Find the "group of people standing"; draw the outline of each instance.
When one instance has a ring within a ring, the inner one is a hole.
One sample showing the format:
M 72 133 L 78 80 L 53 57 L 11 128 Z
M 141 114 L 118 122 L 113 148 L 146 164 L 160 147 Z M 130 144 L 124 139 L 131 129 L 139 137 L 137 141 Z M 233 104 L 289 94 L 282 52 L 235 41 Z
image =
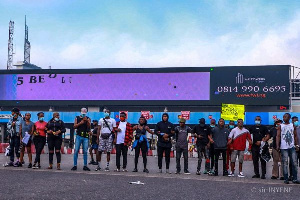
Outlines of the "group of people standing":
M 213 119 L 207 125 L 204 118 L 199 119 L 199 124 L 191 128 L 186 125 L 186 120 L 181 118 L 177 127 L 169 121 L 169 114 L 163 113 L 161 121 L 157 123 L 153 132 L 147 125 L 147 120 L 142 115 L 138 121 L 138 125 L 132 126 L 126 119 L 126 113 L 120 113 L 119 122 L 110 117 L 110 110 L 105 110 L 103 119 L 91 121 L 87 114 L 87 108 L 81 108 L 81 115 L 75 118 L 74 127 L 76 131 L 76 136 L 73 171 L 77 170 L 78 153 L 82 144 L 84 163 L 83 170 L 90 171 L 88 164 L 88 150 L 90 145 L 91 164 L 97 165 L 96 171 L 101 171 L 102 152 L 106 152 L 107 157 L 104 171 L 110 171 L 110 154 L 115 144 L 116 150 L 116 172 L 122 171 L 127 172 L 127 159 L 128 149 L 131 145 L 135 152 L 133 172 L 138 172 L 138 160 L 141 151 L 143 159 L 143 172 L 148 173 L 147 164 L 147 153 L 150 147 L 147 137 L 147 132 L 157 136 L 158 173 L 162 173 L 163 157 L 165 157 L 165 163 L 166 173 L 170 173 L 170 155 L 172 147 L 172 139 L 174 138 L 176 142 L 175 148 L 176 152 L 176 175 L 181 173 L 180 159 L 183 153 L 184 163 L 184 173 L 189 175 L 188 164 L 188 138 L 189 134 L 196 139 L 196 147 L 198 156 L 197 175 L 201 174 L 202 159 L 205 158 L 205 167 L 204 174 L 219 176 L 218 160 L 221 155 L 223 162 L 223 176 L 235 177 L 235 165 L 237 158 L 239 163 L 238 177 L 244 177 L 243 170 L 244 153 L 247 140 L 249 144 L 248 149 L 252 154 L 254 169 L 254 178 L 266 179 L 266 159 L 262 154 L 268 152 L 268 139 L 273 138 L 272 148 L 273 162 L 272 179 L 280 178 L 287 184 L 291 181 L 296 184 L 300 183 L 297 178 L 298 162 L 300 157 L 299 150 L 300 130 L 297 117 L 293 117 L 290 124 L 291 114 L 285 113 L 282 120 L 276 119 L 274 126 L 270 131 L 263 124 L 260 116 L 255 117 L 255 125 L 250 127 L 249 130 L 245 128 L 242 119 L 237 120 L 237 127 L 234 121 L 230 121 L 228 125 L 225 125 L 225 120 L 221 118 L 217 121 Z M 48 123 L 44 121 L 44 113 L 38 113 L 38 121 L 34 123 L 30 121 L 31 113 L 26 113 L 24 119 L 20 116 L 20 110 L 15 107 L 12 111 L 12 117 L 8 123 L 8 129 L 10 133 L 10 161 L 7 166 L 22 166 L 25 147 L 29 156 L 29 168 L 41 168 L 40 155 L 46 142 L 46 134 L 49 151 L 49 169 L 53 169 L 53 156 L 55 151 L 57 162 L 57 169 L 60 169 L 61 155 L 62 134 L 66 131 L 64 123 L 59 118 L 59 113 L 54 113 L 52 118 Z M 32 166 L 31 139 L 32 135 L 36 151 L 36 158 Z M 259 160 L 261 164 L 261 175 L 259 171 Z M 280 171 L 278 167 L 279 163 L 283 164 Z M 96 155 L 96 162 L 93 157 L 93 150 Z M 14 164 L 14 154 L 16 154 L 17 160 Z M 121 170 L 121 155 L 123 159 Z M 91 137 L 91 146 L 89 143 Z

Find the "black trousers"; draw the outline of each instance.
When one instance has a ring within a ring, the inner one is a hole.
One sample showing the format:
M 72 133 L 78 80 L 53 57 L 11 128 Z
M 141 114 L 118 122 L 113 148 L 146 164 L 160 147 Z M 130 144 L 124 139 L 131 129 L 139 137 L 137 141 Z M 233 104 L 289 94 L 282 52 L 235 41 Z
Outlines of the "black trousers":
M 167 147 L 163 147 L 159 146 L 157 147 L 158 157 L 158 165 L 159 169 L 162 169 L 162 164 L 163 154 L 165 151 L 165 159 L 166 165 L 166 169 L 169 169 L 170 160 L 170 156 L 171 148 Z
M 57 160 L 57 163 L 61 163 L 61 155 L 60 151 L 61 153 L 62 138 L 60 136 L 56 136 L 50 135 L 49 137 L 48 135 L 48 139 L 47 142 L 48 140 L 49 156 L 49 164 L 53 164 L 53 163 L 54 147 L 55 149 L 56 156 Z
M 140 143 L 138 142 L 136 147 L 135 148 L 135 168 L 137 169 L 138 160 L 140 152 L 141 150 L 142 152 L 142 154 L 144 167 L 146 170 L 147 162 L 147 150 L 148 152 L 147 142 L 144 141 Z
M 46 137 L 40 136 L 35 136 L 34 139 L 34 143 L 36 151 L 36 155 L 34 163 L 39 163 L 40 165 L 40 156 L 43 149 L 45 145 L 46 141 Z
M 226 166 L 226 160 L 227 162 L 226 155 L 226 151 L 228 150 L 224 149 L 214 149 L 215 157 L 215 172 L 219 173 L 218 172 L 218 166 L 219 156 L 222 155 L 223 163 L 223 172 L 227 171 Z
M 14 154 L 16 154 L 16 157 L 19 158 L 20 156 L 20 137 L 18 136 L 12 136 L 10 140 L 10 161 L 14 162 Z
M 185 148 L 176 147 L 176 165 L 177 171 L 181 172 L 179 171 L 181 171 L 180 159 L 182 154 L 183 154 L 184 160 L 184 171 L 188 170 L 188 150 L 189 149 Z
M 261 158 L 261 154 L 259 153 L 260 151 L 260 147 L 256 146 L 258 145 L 253 145 L 252 148 L 252 156 L 254 168 L 254 171 L 255 175 L 259 175 L 260 174 L 259 171 L 259 159 L 261 162 L 262 175 L 265 175 L 266 173 L 266 161 L 265 161 Z
M 123 157 L 123 169 L 125 169 L 127 165 L 127 158 L 128 146 L 124 145 L 124 143 L 120 143 L 122 144 L 116 144 L 116 163 L 117 169 L 120 169 L 121 164 L 120 163 L 121 153 Z
M 210 163 L 211 165 L 210 164 L 210 169 L 213 169 L 215 165 L 215 157 L 214 144 L 210 144 L 210 148 L 209 153 Z

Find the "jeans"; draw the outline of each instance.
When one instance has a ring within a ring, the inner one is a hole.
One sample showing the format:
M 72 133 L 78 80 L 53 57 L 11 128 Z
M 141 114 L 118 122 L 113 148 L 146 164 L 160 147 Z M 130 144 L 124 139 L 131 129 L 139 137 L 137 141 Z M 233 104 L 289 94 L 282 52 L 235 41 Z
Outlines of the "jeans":
M 213 150 L 215 151 L 215 172 L 218 173 L 218 163 L 220 154 L 222 154 L 223 162 L 223 172 L 226 172 L 227 171 L 226 166 L 226 160 L 227 162 L 226 155 L 226 149 L 217 149 Z
M 159 169 L 163 169 L 162 168 L 163 152 L 165 152 L 165 159 L 166 165 L 166 169 L 169 169 L 170 160 L 170 156 L 171 148 L 167 147 L 164 147 L 158 146 L 157 150 L 158 154 L 158 165 Z
M 77 166 L 77 162 L 79 150 L 82 143 L 83 154 L 84 162 L 84 166 L 87 166 L 87 155 L 89 143 L 89 138 L 82 137 L 78 135 L 77 134 L 75 144 L 74 161 L 74 166 Z
M 125 169 L 127 165 L 127 158 L 128 146 L 124 145 L 124 143 L 120 143 L 122 144 L 116 144 L 116 163 L 117 169 L 120 169 L 120 159 L 122 153 L 123 159 L 123 169 Z
M 178 172 L 182 171 L 181 170 L 180 159 L 183 152 L 184 162 L 184 171 L 187 171 L 188 169 L 188 150 L 189 149 L 185 148 L 176 147 L 176 167 Z
M 297 175 L 298 171 L 297 166 L 297 157 L 296 152 L 294 146 L 293 148 L 287 149 L 281 149 L 282 161 L 283 170 L 284 178 L 287 182 L 288 180 L 288 158 L 290 158 L 290 162 L 292 163 L 292 171 L 293 181 L 297 180 Z
M 209 171 L 210 169 L 209 154 L 209 147 L 208 149 L 206 145 L 204 146 L 197 146 L 198 160 L 197 171 L 200 171 L 201 170 L 201 166 L 203 155 L 206 160 L 205 163 L 205 170 Z
M 39 163 L 40 165 L 40 156 L 43 149 L 45 145 L 46 141 L 46 137 L 40 136 L 35 136 L 34 139 L 34 143 L 36 151 L 36 155 L 34 163 Z
M 147 163 L 147 150 L 148 152 L 147 142 L 145 141 L 141 142 L 142 143 L 138 142 L 136 147 L 135 148 L 135 168 L 137 169 L 138 160 L 140 153 L 140 151 L 142 151 L 142 155 L 143 159 L 144 169 L 146 169 Z
M 18 136 L 12 136 L 10 140 L 10 161 L 14 162 L 14 154 L 16 154 L 16 157 L 19 158 L 20 156 L 20 137 Z
M 252 156 L 254 168 L 254 171 L 255 175 L 259 175 L 260 174 L 259 171 L 259 159 L 261 163 L 262 175 L 265 175 L 266 173 L 266 161 L 261 158 L 260 149 L 260 147 L 256 145 L 253 145 L 252 148 Z

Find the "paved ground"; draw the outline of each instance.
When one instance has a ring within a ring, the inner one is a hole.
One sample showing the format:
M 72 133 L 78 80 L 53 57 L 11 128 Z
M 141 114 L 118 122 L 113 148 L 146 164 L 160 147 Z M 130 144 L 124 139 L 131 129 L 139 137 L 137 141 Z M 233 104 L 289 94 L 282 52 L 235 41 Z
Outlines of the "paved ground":
M 0 199 L 104 199 L 206 199 L 274 199 L 299 199 L 300 186 L 291 184 L 286 186 L 281 180 L 270 180 L 270 172 L 272 167 L 272 163 L 268 163 L 268 172 L 266 180 L 256 179 L 252 179 L 253 171 L 252 162 L 244 162 L 244 171 L 246 178 L 232 177 L 234 178 L 220 176 L 214 177 L 203 175 L 195 176 L 197 159 L 193 158 L 189 158 L 189 164 L 192 175 L 160 174 L 156 173 L 157 169 L 157 157 L 148 157 L 148 166 L 150 173 L 146 174 L 141 172 L 136 173 L 130 172 L 112 172 L 115 167 L 115 156 L 112 157 L 111 166 L 111 172 L 106 172 L 102 171 L 98 172 L 94 171 L 95 166 L 89 166 L 93 170 L 85 173 L 82 169 L 82 155 L 79 156 L 79 169 L 75 172 L 71 171 L 73 160 L 73 155 L 62 155 L 62 171 L 46 169 L 47 165 L 48 155 L 46 154 L 42 156 L 43 169 L 35 170 L 26 168 L 0 167 L 0 176 L 2 180 L 0 187 Z M 133 170 L 133 156 L 128 156 L 128 170 Z M 175 173 L 175 158 L 171 159 L 171 171 Z M 4 163 L 8 160 L 2 153 L 0 156 L 0 162 Z M 128 184 L 133 181 L 142 181 L 145 185 Z M 142 163 L 139 163 L 139 171 L 142 171 Z M 24 161 L 28 161 L 26 156 Z M 219 168 L 222 169 L 221 162 Z

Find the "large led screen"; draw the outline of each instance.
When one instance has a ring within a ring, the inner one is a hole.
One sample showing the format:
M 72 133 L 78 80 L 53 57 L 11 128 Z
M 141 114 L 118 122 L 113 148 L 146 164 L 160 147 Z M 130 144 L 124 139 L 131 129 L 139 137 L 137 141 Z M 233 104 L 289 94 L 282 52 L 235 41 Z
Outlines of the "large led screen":
M 0 100 L 16 100 L 20 101 L 25 100 L 118 100 L 189 100 L 210 100 L 210 72 L 178 72 L 176 73 L 105 73 L 83 74 L 4 74 L 0 75 Z

